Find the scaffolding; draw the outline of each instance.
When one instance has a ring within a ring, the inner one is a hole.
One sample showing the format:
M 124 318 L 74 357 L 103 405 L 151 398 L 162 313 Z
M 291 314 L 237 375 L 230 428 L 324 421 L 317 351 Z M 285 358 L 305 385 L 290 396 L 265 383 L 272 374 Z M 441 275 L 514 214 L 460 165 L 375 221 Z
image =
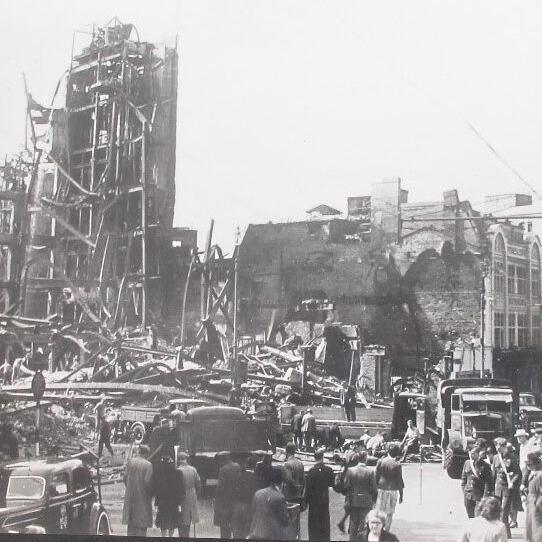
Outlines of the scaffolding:
M 121 326 L 144 327 L 158 319 L 164 293 L 161 281 L 162 268 L 170 250 L 175 196 L 175 165 L 178 43 L 156 45 L 141 41 L 133 25 L 122 24 L 117 18 L 87 35 L 88 45 L 72 57 L 69 69 L 63 81 L 65 88 L 65 104 L 41 116 L 49 122 L 50 138 L 47 147 L 40 147 L 33 120 L 29 114 L 35 153 L 35 165 L 29 189 L 29 220 L 24 282 L 27 290 L 23 311 L 28 316 L 41 317 L 55 312 L 65 287 L 70 287 L 79 302 L 85 299 L 87 311 L 82 311 L 78 318 L 84 319 L 93 313 L 100 321 L 108 320 L 114 328 Z

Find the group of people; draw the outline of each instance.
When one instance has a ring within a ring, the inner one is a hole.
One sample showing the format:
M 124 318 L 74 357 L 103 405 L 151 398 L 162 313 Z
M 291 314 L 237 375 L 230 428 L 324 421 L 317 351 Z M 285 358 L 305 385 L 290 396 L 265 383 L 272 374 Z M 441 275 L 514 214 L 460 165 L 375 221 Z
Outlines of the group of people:
M 479 438 L 469 452 L 469 458 L 464 464 L 461 479 L 465 508 L 472 525 L 479 529 L 486 529 L 492 534 L 490 540 L 501 541 L 511 537 L 511 529 L 518 527 L 518 512 L 526 511 L 526 535 L 529 542 L 542 542 L 542 427 L 536 428 L 532 439 L 527 431 L 520 429 L 515 434 L 516 443 L 512 443 L 501 437 L 495 439 L 491 444 Z M 464 540 L 474 540 L 477 538 L 467 538 Z M 493 517 L 497 511 L 499 517 Z M 488 523 L 489 515 L 493 519 Z
M 157 510 L 155 524 L 161 531 L 162 536 L 172 536 L 177 528 L 180 537 L 188 537 L 191 525 L 195 525 L 199 521 L 197 497 L 201 489 L 201 481 L 196 469 L 188 463 L 188 454 L 182 451 L 177 454 L 178 466 L 170 455 L 162 455 L 158 461 L 151 462 L 150 449 L 147 445 L 141 445 L 137 454 L 128 461 L 124 476 L 125 492 L 122 521 L 127 527 L 127 536 L 146 536 L 148 528 L 153 527 L 153 518 L 152 501 L 154 497 Z

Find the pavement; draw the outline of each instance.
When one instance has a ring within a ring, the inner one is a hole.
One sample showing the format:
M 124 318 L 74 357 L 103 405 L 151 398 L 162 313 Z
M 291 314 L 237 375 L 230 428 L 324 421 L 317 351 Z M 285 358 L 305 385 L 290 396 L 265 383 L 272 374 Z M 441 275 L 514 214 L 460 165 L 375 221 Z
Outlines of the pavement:
M 402 542 L 455 542 L 461 540 L 462 531 L 468 520 L 463 505 L 462 494 L 459 481 L 450 479 L 442 469 L 441 465 L 436 463 L 423 464 L 420 470 L 419 464 L 411 463 L 403 465 L 403 474 L 405 482 L 404 502 L 397 506 L 391 530 Z M 122 503 L 124 488 L 122 484 L 104 486 L 102 494 L 104 503 L 110 515 L 114 535 L 126 535 L 126 526 L 121 525 Z M 199 499 L 201 521 L 196 527 L 196 538 L 219 538 L 219 528 L 213 525 L 213 517 L 212 498 Z M 348 535 L 340 532 L 336 525 L 343 514 L 344 497 L 330 490 L 331 540 L 348 540 Z M 520 528 L 512 530 L 512 540 L 525 540 L 524 533 L 525 513 L 520 513 L 518 519 Z M 307 511 L 301 514 L 301 540 L 307 540 Z M 148 536 L 160 536 L 160 529 L 153 528 L 148 530 Z

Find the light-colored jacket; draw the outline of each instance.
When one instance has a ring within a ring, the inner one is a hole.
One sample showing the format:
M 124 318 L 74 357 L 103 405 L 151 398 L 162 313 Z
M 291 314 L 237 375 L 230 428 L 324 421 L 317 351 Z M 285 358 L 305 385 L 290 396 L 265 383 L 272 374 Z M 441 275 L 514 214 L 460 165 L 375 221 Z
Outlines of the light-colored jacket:
M 147 460 L 141 457 L 136 457 L 128 461 L 124 477 L 124 482 L 126 487 L 124 501 L 122 521 L 123 524 L 141 528 L 147 528 L 152 527 L 153 523 L 152 506 L 152 476 L 153 468 L 151 463 Z
M 198 503 L 197 497 L 201 489 L 201 481 L 196 469 L 192 465 L 185 464 L 178 467 L 183 479 L 184 495 L 181 501 L 180 523 L 183 525 L 188 525 L 199 522 Z

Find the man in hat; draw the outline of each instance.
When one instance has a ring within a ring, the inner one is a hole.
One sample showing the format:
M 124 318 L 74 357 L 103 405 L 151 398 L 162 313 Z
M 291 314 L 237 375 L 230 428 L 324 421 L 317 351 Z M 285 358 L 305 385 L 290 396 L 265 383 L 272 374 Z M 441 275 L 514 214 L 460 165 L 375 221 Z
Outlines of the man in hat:
M 189 455 L 185 451 L 181 451 L 176 455 L 179 462 L 178 470 L 181 474 L 184 491 L 181 501 L 181 510 L 179 520 L 179 537 L 184 538 L 189 537 L 190 526 L 199 522 L 198 502 L 197 497 L 201 490 L 201 481 L 196 469 L 192 466 L 188 464 Z
M 330 539 L 329 492 L 329 487 L 333 487 L 335 478 L 332 469 L 328 466 L 324 464 L 324 454 L 323 450 L 319 450 L 314 453 L 315 464 L 309 471 L 307 475 L 304 500 L 309 509 L 308 520 L 308 526 L 309 540 L 322 541 L 326 541 Z
M 216 454 L 221 464 L 218 475 L 218 482 L 214 504 L 214 524 L 220 527 L 220 539 L 230 539 L 232 536 L 232 521 L 236 498 L 239 492 L 239 482 L 241 474 L 241 469 L 240 465 L 232 460 L 231 455 L 229 451 L 223 451 Z
M 356 390 L 354 386 L 345 381 L 342 382 L 342 387 L 340 391 L 340 402 L 341 406 L 344 410 L 347 421 L 356 421 L 356 414 L 355 410 L 356 402 Z
M 302 419 L 301 429 L 305 446 L 305 451 L 312 451 L 313 447 L 313 440 L 316 434 L 316 429 L 317 429 L 315 416 L 313 416 L 312 409 L 308 408 L 306 412 Z
M 301 503 L 304 491 L 305 481 L 304 467 L 302 461 L 295 456 L 296 448 L 295 444 L 292 442 L 288 442 L 285 447 L 286 459 L 283 468 L 283 483 L 282 490 L 287 501 L 292 502 Z
M 267 451 L 259 450 L 253 453 L 259 458 L 254 471 L 258 485 L 258 489 L 262 489 L 268 486 L 271 478 L 272 468 L 272 453 Z
M 479 507 L 480 502 L 484 496 L 491 495 L 493 488 L 493 480 L 490 466 L 485 461 L 485 452 L 476 446 L 469 451 L 469 458 L 464 463 L 461 480 L 461 487 L 463 492 L 465 509 L 469 518 L 475 517 Z
M 288 514 L 287 502 L 280 489 L 282 478 L 281 470 L 277 468 L 272 468 L 270 472 L 270 479 L 267 487 L 259 490 L 255 493 L 252 504 L 252 519 L 248 539 L 271 540 L 286 540 L 288 536 L 289 515 Z
M 139 454 L 128 461 L 124 477 L 124 482 L 126 487 L 125 491 L 122 523 L 127 525 L 127 536 L 146 536 L 147 529 L 153 525 L 152 504 L 152 477 L 153 469 L 152 465 L 148 460 L 149 448 L 143 444 L 139 449 Z

